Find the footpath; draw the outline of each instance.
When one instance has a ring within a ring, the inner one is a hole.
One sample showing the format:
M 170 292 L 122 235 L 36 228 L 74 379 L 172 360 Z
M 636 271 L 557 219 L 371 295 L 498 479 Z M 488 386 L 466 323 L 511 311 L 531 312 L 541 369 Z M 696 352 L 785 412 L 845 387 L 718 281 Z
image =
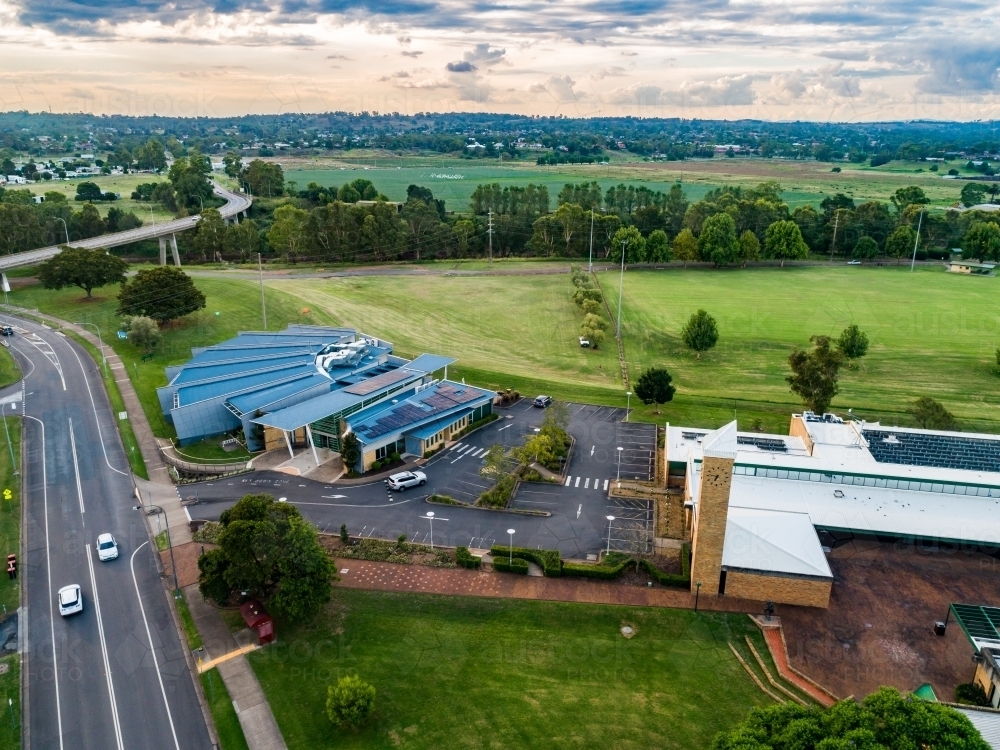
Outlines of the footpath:
M 193 540 L 187 514 L 160 453 L 160 448 L 147 419 L 125 365 L 119 356 L 96 335 L 82 326 L 36 311 L 12 306 L 10 311 L 23 313 L 78 335 L 96 348 L 106 360 L 118 386 L 150 479 L 133 477 L 143 505 L 156 505 L 163 509 L 177 566 L 175 571 L 169 549 L 160 553 L 164 577 L 172 586 L 175 573 L 206 649 L 214 659 L 239 648 L 218 610 L 203 599 L 196 585 L 190 585 L 197 581 L 197 558 L 199 547 Z M 286 746 L 265 696 L 246 658 L 239 656 L 227 660 L 217 667 L 231 697 L 250 750 L 285 750 Z M 195 685 L 207 720 L 211 719 L 199 680 L 195 675 Z M 216 729 L 210 723 L 210 733 L 218 745 Z M 186 642 L 184 634 L 180 633 L 182 643 Z M 174 598 L 168 594 L 172 608 Z M 155 525 L 152 515 L 149 520 Z

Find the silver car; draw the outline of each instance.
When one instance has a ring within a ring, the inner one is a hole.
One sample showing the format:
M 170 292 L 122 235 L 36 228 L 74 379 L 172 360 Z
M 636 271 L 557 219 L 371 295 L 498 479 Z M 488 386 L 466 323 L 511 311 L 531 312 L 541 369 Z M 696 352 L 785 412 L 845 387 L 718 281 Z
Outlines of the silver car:
M 389 489 L 400 491 L 404 491 L 408 488 L 418 486 L 423 486 L 426 482 L 426 475 L 420 471 L 405 471 L 390 476 L 387 481 Z

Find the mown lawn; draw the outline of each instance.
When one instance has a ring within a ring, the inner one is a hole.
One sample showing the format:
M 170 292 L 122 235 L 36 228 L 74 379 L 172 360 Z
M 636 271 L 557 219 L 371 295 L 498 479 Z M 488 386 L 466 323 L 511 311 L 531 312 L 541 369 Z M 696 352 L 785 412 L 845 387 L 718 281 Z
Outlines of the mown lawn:
M 693 611 L 337 590 L 329 613 L 310 626 L 278 625 L 279 643 L 249 655 L 289 748 L 579 748 L 706 748 L 716 732 L 739 722 L 751 707 L 768 703 L 731 654 L 726 641 L 741 639 L 755 628 L 745 615 L 697 614 Z M 377 687 L 376 710 L 369 725 L 358 731 L 336 730 L 324 715 L 327 685 L 352 672 Z M 625 622 L 637 630 L 628 641 L 618 631 Z
M 207 307 L 165 328 L 161 340 L 149 361 L 141 362 L 144 351 L 115 336 L 120 321 L 116 313 L 118 286 L 109 286 L 94 291 L 95 300 L 86 301 L 84 293 L 76 287 L 53 292 L 35 284 L 10 293 L 11 304 L 39 310 L 72 322 L 93 323 L 100 328 L 104 342 L 117 352 L 126 366 L 154 432 L 159 437 L 175 436 L 174 428 L 163 420 L 154 389 L 166 384 L 165 366 L 184 362 L 191 357 L 191 347 L 214 344 L 231 337 L 241 330 L 262 330 L 262 322 L 259 287 L 253 282 L 234 279 L 196 278 L 195 283 L 206 295 Z M 282 330 L 290 323 L 323 324 L 331 322 L 331 317 L 322 311 L 306 310 L 307 303 L 269 287 L 266 291 L 268 328 L 273 331 Z
M 237 715 L 230 696 L 217 669 L 213 668 L 200 675 L 203 690 L 216 727 L 222 750 L 248 750 L 248 746 Z
M 15 475 L 15 469 L 20 472 L 21 421 L 19 417 L 9 416 L 0 421 L 0 559 L 6 560 L 8 554 L 20 555 L 21 486 L 19 473 Z M 15 611 L 20 604 L 20 578 L 10 581 L 5 572 L 0 578 L 0 618 Z M 6 490 L 10 490 L 10 499 L 6 498 Z M 3 422 L 7 423 L 5 431 Z M 12 464 L 11 451 L 14 459 Z
M 995 353 L 1000 341 L 1000 311 L 995 302 L 999 290 L 997 279 L 961 277 L 946 273 L 941 266 L 920 268 L 911 274 L 907 266 L 859 267 L 823 267 L 713 270 L 707 269 L 625 273 L 623 325 L 626 355 L 633 378 L 649 365 L 666 365 L 679 389 L 674 402 L 662 410 L 664 419 L 709 425 L 731 419 L 734 407 L 745 429 L 753 408 L 778 411 L 782 428 L 787 429 L 788 412 L 802 407 L 785 383 L 788 356 L 795 347 L 808 347 L 811 334 L 838 336 L 847 325 L 856 323 L 870 338 L 871 348 L 857 370 L 842 370 L 841 389 L 831 408 L 842 413 L 849 408 L 865 419 L 883 418 L 899 424 L 913 424 L 904 410 L 919 396 L 935 397 L 960 418 L 967 429 L 1000 432 L 999 378 Z M 685 348 L 679 334 L 689 316 L 702 307 L 719 321 L 719 345 L 698 360 Z M 618 274 L 608 273 L 600 276 L 612 310 L 617 306 Z M 717 403 L 715 417 L 698 408 Z

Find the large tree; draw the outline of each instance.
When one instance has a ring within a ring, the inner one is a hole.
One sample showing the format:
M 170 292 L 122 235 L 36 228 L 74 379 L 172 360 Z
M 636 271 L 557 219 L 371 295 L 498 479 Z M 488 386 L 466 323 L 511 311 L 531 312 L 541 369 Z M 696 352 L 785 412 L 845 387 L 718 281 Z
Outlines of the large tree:
M 253 195 L 263 197 L 273 197 L 282 196 L 284 189 L 284 177 L 282 167 L 278 164 L 255 159 L 248 164 L 239 174 L 240 181 Z
M 923 189 L 917 186 L 910 186 L 897 189 L 891 198 L 891 200 L 897 211 L 901 213 L 908 205 L 924 205 L 929 203 L 929 199 L 927 198 Z
M 617 230 L 611 241 L 611 255 L 609 259 L 621 264 L 623 247 L 625 252 L 625 263 L 642 262 L 646 257 L 646 240 L 635 226 L 623 226 Z
M 968 208 L 984 202 L 986 193 L 988 192 L 987 186 L 982 183 L 970 181 L 965 183 L 962 188 L 960 195 L 961 200 L 964 206 Z
M 852 251 L 852 257 L 861 261 L 874 259 L 878 256 L 879 250 L 878 243 L 871 237 L 865 235 L 859 238 Z
M 654 367 L 648 369 L 641 374 L 636 384 L 635 391 L 636 396 L 644 403 L 649 405 L 654 403 L 658 406 L 671 401 L 676 389 L 672 384 L 672 378 L 666 368 Z
M 767 229 L 765 235 L 765 257 L 780 259 L 782 267 L 786 259 L 801 259 L 807 257 L 809 249 L 803 238 L 798 225 L 793 220 L 783 220 L 772 223 Z
M 215 261 L 216 253 L 221 253 L 227 227 L 218 210 L 210 207 L 202 213 L 196 226 L 196 230 L 192 243 L 195 249 L 201 256 L 203 260 Z
M 200 589 L 203 595 L 223 604 L 227 603 L 233 591 L 246 591 L 249 595 L 269 601 L 275 610 L 293 620 L 307 618 L 316 613 L 330 598 L 330 583 L 334 571 L 332 563 L 319 543 L 315 528 L 302 517 L 294 504 L 276 502 L 271 495 L 246 495 L 220 516 L 219 547 L 199 557 Z
M 106 224 L 95 206 L 90 203 L 86 203 L 82 206 L 81 210 L 73 213 L 68 223 L 68 229 L 72 239 L 85 239 L 100 236 L 106 232 Z
M 715 319 L 704 310 L 700 309 L 691 316 L 681 333 L 682 339 L 687 347 L 696 352 L 696 358 L 700 359 L 702 352 L 707 351 L 714 347 L 718 340 L 718 328 Z
M 711 262 L 718 266 L 726 266 L 736 261 L 739 254 L 739 246 L 734 219 L 727 213 L 719 213 L 705 219 L 698 240 L 699 253 L 702 260 Z
M 119 302 L 118 314 L 123 316 L 144 315 L 156 320 L 161 326 L 172 320 L 182 317 L 205 307 L 206 301 L 204 294 L 196 288 L 191 278 L 175 266 L 162 266 L 157 268 L 139 270 L 134 277 L 122 285 L 118 298 Z
M 916 244 L 916 231 L 908 225 L 905 224 L 898 227 L 888 238 L 885 245 L 885 249 L 886 255 L 897 259 L 897 266 L 901 258 L 910 256 Z
M 883 687 L 859 703 L 851 699 L 841 701 L 828 709 L 801 706 L 793 702 L 752 709 L 746 719 L 733 729 L 716 735 L 710 750 L 916 750 L 922 748 L 929 750 L 991 750 L 967 717 L 949 706 L 916 699 L 912 696 L 900 694 L 895 688 Z
M 867 335 L 858 328 L 857 324 L 852 324 L 843 330 L 837 341 L 837 348 L 847 359 L 852 361 L 864 357 L 867 353 L 869 346 L 869 341 Z
M 674 258 L 683 261 L 685 269 L 689 261 L 698 260 L 698 243 L 691 229 L 685 227 L 676 236 L 672 244 Z
M 995 222 L 975 222 L 962 240 L 962 255 L 964 259 L 976 259 L 982 261 L 1000 261 L 1000 226 Z
M 124 282 L 128 264 L 122 259 L 110 254 L 105 250 L 92 250 L 66 247 L 57 255 L 50 258 L 39 265 L 37 275 L 44 288 L 57 290 L 69 286 L 75 286 L 84 290 L 88 299 L 92 298 L 92 289 L 108 285 Z
M 930 397 L 921 397 L 916 400 L 908 410 L 920 428 L 937 430 L 960 431 L 960 426 L 954 415 L 947 410 L 942 404 Z
M 306 230 L 308 218 L 308 212 L 291 204 L 285 204 L 276 209 L 273 215 L 274 221 L 267 235 L 268 243 L 275 252 L 286 255 L 294 260 L 295 256 L 303 250 L 306 239 Z
M 839 371 L 845 360 L 843 353 L 831 346 L 831 339 L 827 336 L 812 336 L 810 340 L 814 346 L 808 351 L 794 350 L 788 360 L 793 374 L 786 377 L 792 391 L 800 396 L 804 404 L 817 413 L 824 413 L 838 391 Z

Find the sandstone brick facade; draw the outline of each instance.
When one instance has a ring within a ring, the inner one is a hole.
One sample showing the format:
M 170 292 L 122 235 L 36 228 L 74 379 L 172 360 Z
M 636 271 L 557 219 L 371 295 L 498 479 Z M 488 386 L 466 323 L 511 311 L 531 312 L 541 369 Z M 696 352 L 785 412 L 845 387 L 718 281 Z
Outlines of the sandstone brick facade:
M 772 601 L 777 603 L 824 608 L 828 608 L 832 585 L 832 580 L 821 580 L 772 575 L 755 574 L 732 570 L 726 573 L 725 595 L 759 601 Z
M 729 458 L 706 457 L 702 461 L 698 507 L 693 532 L 691 578 L 692 592 L 697 582 L 701 583 L 701 595 L 718 595 L 728 513 L 730 489 L 734 460 Z

